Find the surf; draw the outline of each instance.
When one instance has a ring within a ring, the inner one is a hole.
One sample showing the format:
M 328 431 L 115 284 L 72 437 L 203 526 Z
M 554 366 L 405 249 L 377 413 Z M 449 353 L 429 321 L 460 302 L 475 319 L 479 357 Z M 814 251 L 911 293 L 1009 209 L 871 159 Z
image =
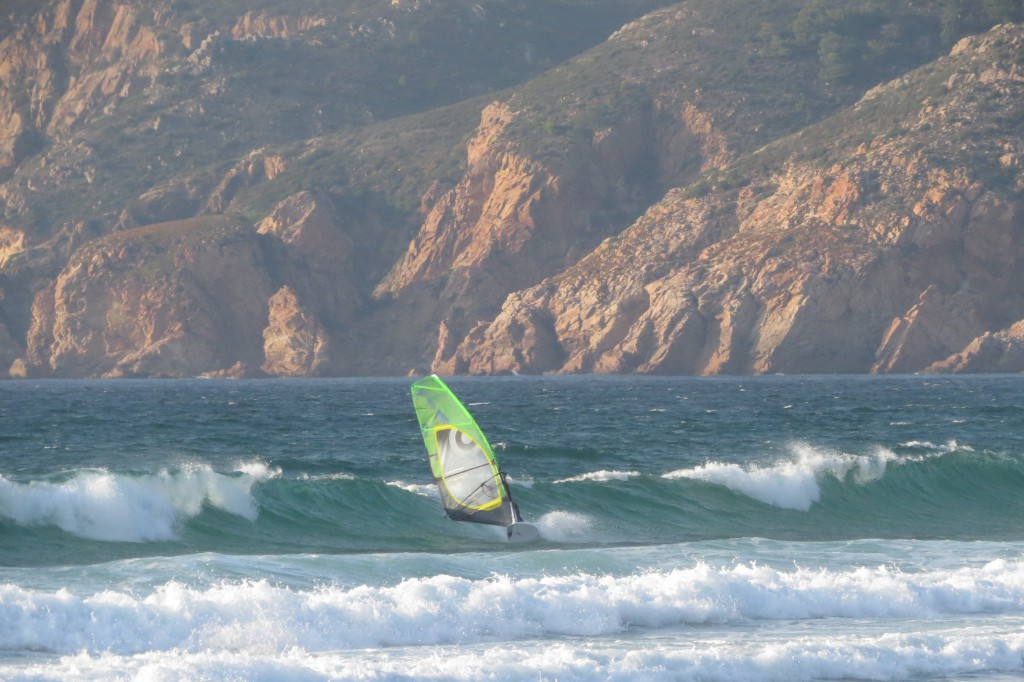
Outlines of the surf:
M 517 499 L 526 504 L 541 538 L 555 544 L 583 545 L 656 544 L 719 538 L 752 537 L 825 540 L 870 537 L 1020 540 L 1020 490 L 1024 485 L 1024 458 L 958 444 L 905 441 L 891 448 L 873 445 L 860 454 L 801 442 L 791 445 L 788 453 L 742 464 L 719 459 L 668 470 L 595 469 L 567 477 L 534 478 L 517 486 Z M 19 481 L 0 473 L 0 549 L 10 564 L 22 565 L 67 555 L 89 560 L 109 560 L 138 551 L 176 554 L 224 549 L 236 552 L 349 552 L 499 549 L 505 537 L 486 528 L 446 522 L 437 485 L 422 472 L 417 479 L 359 475 L 348 471 L 294 472 L 251 459 L 222 469 L 210 463 L 194 463 L 148 473 L 87 468 Z
M 262 463 L 251 462 L 240 466 L 231 474 L 216 472 L 209 464 L 192 464 L 176 469 L 163 469 L 154 473 L 112 472 L 106 469 L 79 470 L 69 475 L 25 482 L 12 481 L 0 474 L 0 516 L 19 526 L 54 526 L 69 534 L 88 539 L 115 542 L 145 542 L 174 540 L 179 538 L 181 527 L 209 506 L 254 522 L 258 514 L 257 504 L 251 493 L 253 486 L 280 474 Z
M 0 649 L 45 651 L 65 655 L 83 651 L 89 654 L 223 650 L 254 654 L 282 653 L 295 646 L 311 653 L 402 646 L 469 645 L 540 638 L 613 636 L 639 628 L 654 630 L 772 621 L 817 621 L 829 619 L 897 621 L 941 617 L 1005 616 L 1024 617 L 1024 559 L 1001 559 L 917 571 L 887 564 L 822 567 L 783 566 L 744 561 L 675 560 L 676 567 L 626 572 L 560 571 L 545 575 L 497 573 L 473 578 L 469 562 L 433 561 L 449 570 L 391 581 L 339 582 L 325 574 L 319 583 L 303 588 L 264 578 L 218 580 L 204 585 L 172 579 L 151 586 L 42 589 L 6 582 L 0 585 L 0 609 L 6 626 L 0 633 Z M 463 568 L 468 575 L 451 574 L 451 568 Z

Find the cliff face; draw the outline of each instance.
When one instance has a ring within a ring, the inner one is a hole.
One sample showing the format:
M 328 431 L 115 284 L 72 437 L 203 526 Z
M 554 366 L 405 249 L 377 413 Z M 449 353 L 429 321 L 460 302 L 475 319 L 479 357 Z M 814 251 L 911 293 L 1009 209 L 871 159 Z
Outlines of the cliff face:
M 78 250 L 51 286 L 36 295 L 25 361 L 16 366 L 15 374 L 35 376 L 192 376 L 216 368 L 227 368 L 239 362 L 256 369 L 263 361 L 262 344 L 258 343 L 267 321 L 267 302 L 273 292 L 267 273 L 265 254 L 250 226 L 236 220 L 216 217 L 157 225 L 93 241 Z
M 517 114 L 505 103 L 493 103 L 484 109 L 478 131 L 467 147 L 467 172 L 459 184 L 436 201 L 402 259 L 374 292 L 377 297 L 399 297 L 411 287 L 439 288 L 444 315 L 457 324 L 494 310 L 510 292 L 558 272 L 619 226 L 594 220 L 603 201 L 629 205 L 630 199 L 622 188 L 629 167 L 649 156 L 654 127 L 650 117 L 640 110 L 617 127 L 578 143 L 571 152 L 574 162 L 556 169 L 518 152 L 514 141 L 502 135 Z
M 78 249 L 50 286 L 36 295 L 25 358 L 16 362 L 11 373 L 17 376 L 192 376 L 213 372 L 232 376 L 262 373 L 285 376 L 307 376 L 325 373 L 331 368 L 331 332 L 324 322 L 350 318 L 359 303 L 359 294 L 343 273 L 352 268 L 352 246 L 328 204 L 307 192 L 285 200 L 255 228 L 239 217 L 212 216 L 146 226 L 88 242 Z
M 570 2 L 572 13 L 546 12 L 556 30 L 546 42 L 528 5 L 352 3 L 344 13 L 313 3 L 258 9 L 225 3 L 197 13 L 187 3 L 39 0 L 30 21 L 3 33 L 0 42 L 0 364 L 12 376 L 308 376 L 421 372 L 630 372 L 683 373 L 1013 371 L 1020 361 L 1022 302 L 1022 28 L 1009 24 L 958 44 L 949 55 L 867 92 L 869 80 L 825 72 L 805 25 L 851 15 L 869 24 L 860 65 L 869 74 L 902 73 L 884 60 L 912 42 L 914 56 L 936 52 L 936 11 L 909 1 L 893 3 L 881 19 L 877 4 L 846 0 L 823 14 L 802 0 L 688 0 L 640 17 L 567 63 L 569 42 L 599 41 L 586 26 L 666 4 L 657 0 Z M 529 74 L 542 74 L 507 91 L 494 89 Z M 522 33 L 540 43 L 502 43 Z
M 258 232 L 273 238 L 280 246 L 279 251 L 282 255 L 275 259 L 273 268 L 283 285 L 270 301 L 270 324 L 264 332 L 264 370 L 270 374 L 282 376 L 307 376 L 331 373 L 336 363 L 333 338 L 339 333 L 339 328 L 350 324 L 363 299 L 353 279 L 356 258 L 354 243 L 327 200 L 307 192 L 302 192 L 280 202 L 271 213 L 257 225 Z
M 268 300 L 269 315 L 268 324 L 264 332 L 264 362 L 261 368 L 270 375 L 281 376 L 315 376 L 323 371 L 329 355 L 329 340 L 320 322 L 302 307 L 296 296 L 288 286 L 284 286 Z
M 972 341 L 961 351 L 944 360 L 932 364 L 927 371 L 941 373 L 972 372 L 1024 372 L 1024 321 L 1013 324 L 1007 329 L 995 332 L 986 332 Z
M 395 241 L 415 217 L 408 200 L 454 174 L 452 169 L 428 178 L 450 155 L 447 139 L 464 140 L 463 113 L 434 124 L 431 109 L 460 101 L 523 81 L 603 39 L 618 26 L 667 0 L 569 1 L 537 21 L 535 8 L 523 4 L 419 3 L 265 3 L 258 9 L 232 1 L 212 6 L 157 0 L 143 4 L 113 0 L 30 0 L 4 14 L 15 23 L 0 29 L 0 365 L 14 365 L 14 375 L 42 374 L 245 372 L 263 366 L 271 373 L 347 372 L 374 359 L 372 349 L 363 350 L 363 323 L 374 311 L 359 309 L 403 247 Z M 138 361 L 165 333 L 191 339 L 176 310 L 177 331 L 121 332 L 114 320 L 109 335 L 123 341 L 96 341 L 101 318 L 76 326 L 63 318 L 59 305 L 110 267 L 135 283 L 116 295 L 145 301 L 138 315 L 164 315 L 138 289 L 156 282 L 152 254 L 144 250 L 104 259 L 86 272 L 70 271 L 86 241 L 135 228 L 215 214 L 236 222 L 239 209 L 264 239 L 249 238 L 270 248 L 261 275 L 278 294 L 273 309 L 302 315 L 275 315 L 273 339 L 289 332 L 304 315 L 325 339 L 348 337 L 360 347 L 333 353 L 325 340 L 312 363 L 274 360 L 281 352 L 263 349 L 269 292 L 253 315 L 244 295 L 238 306 L 249 316 L 244 343 L 221 324 L 204 330 L 217 335 L 166 366 Z M 422 111 L 426 122 L 394 126 L 400 139 L 416 128 L 418 140 L 388 139 L 380 146 L 373 139 L 388 121 Z M 419 174 L 414 180 L 369 177 L 398 157 L 408 159 Z M 284 179 L 264 197 L 262 187 Z M 246 368 L 223 365 L 229 360 L 244 361 Z M 342 163 L 324 162 L 333 153 Z M 152 262 L 131 262 L 133 254 Z
M 576 265 L 538 285 L 509 295 L 496 319 L 480 323 L 456 344 L 444 328 L 434 368 L 448 372 L 659 372 L 663 373 L 870 372 L 981 369 L 987 356 L 995 357 L 991 370 L 1013 367 L 1015 324 L 1024 317 L 1021 228 L 1024 221 L 1023 180 L 1018 163 L 1024 141 L 1018 128 L 989 140 L 963 134 L 966 121 L 1012 119 L 1024 93 L 1024 73 L 1018 63 L 1022 45 L 1020 28 L 1005 25 L 986 37 L 965 41 L 947 58 L 899 83 L 876 91 L 828 128 L 862 129 L 856 119 L 902 108 L 924 83 L 941 82 L 942 91 L 917 101 L 887 132 L 842 152 L 843 161 L 825 166 L 789 155 L 815 137 L 813 130 L 779 144 L 783 160 L 777 168 L 736 167 L 745 187 L 695 198 L 674 190 L 624 233 L 606 241 Z
M 114 100 L 127 96 L 133 88 L 140 88 L 158 73 L 157 57 L 166 46 L 151 26 L 139 23 L 139 9 L 131 5 L 110 3 L 100 0 L 62 0 L 37 14 L 34 20 L 0 43 L 0 81 L 8 86 L 0 91 L 0 147 L 0 175 L 11 172 L 23 159 L 39 150 L 47 139 L 65 137 L 76 124 L 97 114 Z M 86 68 L 94 63 L 107 64 L 98 68 Z

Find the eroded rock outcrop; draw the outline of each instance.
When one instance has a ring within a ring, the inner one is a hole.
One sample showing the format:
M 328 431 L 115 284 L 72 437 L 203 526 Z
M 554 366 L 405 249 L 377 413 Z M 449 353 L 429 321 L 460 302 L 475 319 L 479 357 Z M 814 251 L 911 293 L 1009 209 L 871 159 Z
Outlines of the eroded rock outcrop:
M 262 369 L 268 374 L 278 376 L 315 376 L 323 371 L 327 363 L 329 341 L 322 324 L 302 306 L 292 290 L 285 285 L 268 300 L 269 314 L 268 325 L 263 333 L 265 359 Z
M 143 89 L 160 70 L 157 59 L 163 46 L 152 27 L 139 24 L 135 7 L 109 3 L 102 0 L 85 0 L 77 16 L 76 27 L 69 46 L 69 55 L 75 61 L 96 58 L 109 62 L 108 67 L 81 72 L 77 78 L 69 79 L 67 89 L 56 103 L 47 126 L 47 134 L 52 137 L 66 134 L 74 126 L 85 118 L 108 106 L 113 99 L 127 97 L 135 89 Z
M 516 114 L 506 104 L 494 103 L 484 109 L 477 134 L 467 145 L 468 172 L 460 184 L 434 203 L 419 233 L 410 245 L 405 256 L 377 288 L 376 295 L 398 295 L 408 287 L 428 282 L 445 281 L 448 290 L 447 297 L 456 297 L 472 288 L 472 295 L 461 298 L 475 302 L 476 306 L 486 306 L 485 301 L 499 300 L 512 290 L 552 267 L 552 256 L 558 259 L 566 252 L 568 234 L 579 229 L 578 220 L 564 221 L 559 209 L 560 180 L 543 165 L 516 153 L 499 142 L 502 133 Z M 517 271 L 516 265 L 534 272 Z
M 25 236 L 23 231 L 10 228 L 0 225 L 0 269 L 2 269 L 4 264 L 8 259 L 24 250 L 25 244 Z
M 157 58 L 165 47 L 152 26 L 139 21 L 139 8 L 104 0 L 62 0 L 39 14 L 35 21 L 23 27 L 0 44 L 0 83 L 6 85 L 0 91 L 0 173 L 15 168 L 23 159 L 39 150 L 48 137 L 63 136 L 78 123 L 150 81 L 159 71 Z
M 602 213 L 606 206 L 619 206 L 620 213 L 638 205 L 634 175 L 639 164 L 652 165 L 642 175 L 655 185 L 670 178 L 691 177 L 705 167 L 729 156 L 724 137 L 712 124 L 713 118 L 690 105 L 671 112 L 640 104 L 614 127 L 594 131 L 590 138 L 573 141 L 573 146 L 557 164 L 549 165 L 523 153 L 507 132 L 520 114 L 508 103 L 494 102 L 483 110 L 478 130 L 467 146 L 468 171 L 457 186 L 433 201 L 422 227 L 404 256 L 375 290 L 376 297 L 423 300 L 414 290 L 427 288 L 437 300 L 434 318 L 445 318 L 449 334 L 466 334 L 477 320 L 497 312 L 503 299 L 517 289 L 533 284 L 566 268 L 621 227 Z M 460 362 L 449 363 L 440 352 L 436 361 L 439 367 L 463 366 Z
M 926 369 L 930 372 L 945 373 L 1009 372 L 1015 373 L 1024 372 L 1024 319 L 1003 330 L 992 332 L 986 332 L 972 341 L 961 351 L 941 361 L 935 362 Z
M 271 16 L 261 12 L 246 12 L 235 24 L 231 30 L 232 37 L 236 40 L 281 39 L 296 38 L 314 29 L 323 27 L 335 22 L 334 18 L 311 16 Z
M 229 209 L 231 201 L 238 192 L 243 189 L 277 177 L 285 169 L 286 161 L 279 155 L 266 153 L 261 150 L 254 150 L 246 158 L 227 172 L 212 192 L 205 207 L 205 213 L 222 213 Z
M 869 91 L 855 107 L 794 137 L 780 138 L 833 111 L 861 85 L 821 84 L 815 55 L 767 53 L 764 36 L 726 41 L 722 5 L 683 3 L 632 22 L 599 47 L 508 91 L 480 113 L 478 102 L 357 131 L 361 123 L 411 112 L 431 85 L 403 73 L 389 90 L 366 75 L 338 89 L 337 56 L 367 56 L 346 42 L 344 23 L 360 43 L 411 55 L 418 40 L 406 6 L 391 19 L 336 20 L 286 6 L 196 13 L 180 3 L 143 5 L 105 0 L 53 0 L 0 41 L 0 360 L 13 376 L 215 376 L 389 373 L 433 365 L 439 372 L 634 372 L 695 373 L 976 371 L 1014 366 L 1018 321 L 1024 318 L 1022 252 L 1021 28 L 1010 25 L 958 44 L 948 59 Z M 882 37 L 899 34 L 910 16 L 935 17 L 907 2 Z M 308 85 L 294 87 L 284 57 L 310 65 Z M 805 4 L 785 2 L 774 8 L 782 31 Z M 306 89 L 338 94 L 309 106 Z M 467 139 L 463 167 L 452 154 Z M 243 212 L 255 226 L 225 213 Z
M 1020 107 L 1024 85 L 1014 61 L 1024 41 L 1017 27 L 1004 27 L 958 48 L 957 55 L 917 75 L 923 80 L 951 74 L 946 97 L 922 102 L 896 130 L 850 149 L 845 159 L 825 168 L 792 155 L 772 172 L 748 171 L 739 188 L 694 197 L 692 190 L 671 192 L 625 233 L 607 241 L 572 268 L 536 286 L 511 294 L 494 320 L 478 324 L 459 344 L 447 338 L 434 361 L 439 370 L 477 373 L 524 372 L 802 373 L 809 372 L 916 372 L 970 347 L 944 366 L 952 370 L 968 367 L 998 341 L 1012 359 L 1012 333 L 992 334 L 1024 316 L 1024 251 L 1021 232 L 1024 182 L 1019 172 L 990 174 L 993 155 L 988 143 L 962 136 L 962 121 L 984 118 L 975 103 L 985 101 L 988 113 Z M 823 129 L 864 127 L 856 118 L 891 106 L 904 89 L 877 92 L 870 112 L 851 111 Z M 998 142 L 1011 157 L 1024 145 L 1019 129 Z M 799 149 L 812 134 L 807 133 L 782 149 Z
M 266 319 L 266 302 L 274 291 L 266 273 L 264 253 L 252 228 L 235 218 L 215 217 L 144 227 L 89 242 L 78 250 L 51 286 L 37 294 L 24 371 L 33 374 L 59 376 L 191 376 L 243 362 L 253 368 L 263 364 L 261 337 Z
M 289 283 L 291 290 L 310 307 L 316 317 L 331 321 L 324 323 L 336 327 L 345 325 L 360 305 L 361 298 L 353 281 L 353 272 L 355 268 L 355 245 L 328 199 L 309 192 L 301 192 L 279 202 L 272 212 L 257 225 L 258 232 L 278 240 L 286 257 L 276 263 L 280 279 Z

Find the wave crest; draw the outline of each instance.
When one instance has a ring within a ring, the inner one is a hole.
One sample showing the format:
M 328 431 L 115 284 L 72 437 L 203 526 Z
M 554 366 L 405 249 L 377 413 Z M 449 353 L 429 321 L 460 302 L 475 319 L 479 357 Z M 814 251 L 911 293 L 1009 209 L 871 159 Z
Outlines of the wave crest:
M 1024 561 L 998 559 L 980 566 L 907 572 L 889 566 L 853 567 L 843 570 L 796 568 L 784 570 L 760 564 L 717 566 L 699 562 L 687 568 L 619 575 L 581 573 L 539 577 L 495 575 L 480 580 L 444 575 L 406 579 L 395 585 L 323 586 L 302 591 L 258 579 L 196 588 L 174 581 L 158 586 L 147 596 L 108 589 L 91 594 L 35 590 L 0 584 L 0 611 L 7 627 L 0 631 L 0 648 L 45 650 L 59 653 L 227 650 L 261 654 L 286 651 L 293 647 L 319 652 L 376 647 L 480 643 L 498 639 L 612 635 L 634 626 L 654 628 L 764 620 L 805 620 L 827 618 L 914 618 L 983 613 L 1024 614 Z
M 91 540 L 128 542 L 169 541 L 178 539 L 178 530 L 183 522 L 200 514 L 205 504 L 252 521 L 258 517 L 258 507 L 251 493 L 252 487 L 258 482 L 279 476 L 280 472 L 261 462 L 244 462 L 231 474 L 218 473 L 206 464 L 191 464 L 178 469 L 140 475 L 113 473 L 104 469 L 78 471 L 64 481 L 13 482 L 0 474 L 0 515 L 22 526 L 55 526 L 68 533 Z
M 677 470 L 663 475 L 666 479 L 688 478 L 718 484 L 775 507 L 808 511 L 812 504 L 820 500 L 821 492 L 820 481 L 823 476 L 830 475 L 841 481 L 851 474 L 858 484 L 877 480 L 885 474 L 887 466 L 899 457 L 891 451 L 880 447 L 871 455 L 852 455 L 799 443 L 793 446 L 794 457 L 765 466 L 750 465 L 745 467 L 735 463 L 709 462 L 693 468 Z
M 553 481 L 553 483 L 558 484 L 576 482 L 600 482 L 623 481 L 642 475 L 637 471 L 619 471 L 615 470 L 611 471 L 606 470 L 602 470 L 578 475 Z

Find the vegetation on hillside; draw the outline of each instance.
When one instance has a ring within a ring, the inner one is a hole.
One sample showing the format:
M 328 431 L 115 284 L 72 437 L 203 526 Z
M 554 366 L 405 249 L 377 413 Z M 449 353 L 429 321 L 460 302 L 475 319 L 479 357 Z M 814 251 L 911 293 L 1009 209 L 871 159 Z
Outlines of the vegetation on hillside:
M 778 2 L 693 0 L 649 15 L 620 31 L 615 38 L 518 90 L 517 98 L 531 113 L 508 133 L 537 155 L 559 156 L 573 139 L 609 125 L 650 102 L 675 92 L 707 104 L 705 108 L 734 110 L 733 120 L 717 121 L 731 132 L 740 151 L 799 129 L 856 100 L 867 89 L 932 60 L 946 52 L 955 40 L 1003 21 L 1015 20 L 1022 15 L 1022 0 L 946 0 L 940 3 L 881 0 L 783 0 Z
M 269 0 L 253 3 L 201 3 L 190 0 L 128 0 L 135 20 L 130 35 L 146 25 L 162 44 L 156 76 L 131 77 L 130 86 L 104 100 L 82 102 L 83 112 L 70 129 L 38 134 L 38 153 L 22 161 L 11 182 L 15 188 L 28 183 L 34 188 L 24 201 L 4 201 L 0 220 L 27 229 L 41 241 L 67 222 L 89 220 L 109 229 L 118 223 L 122 207 L 153 188 L 186 176 L 222 171 L 254 149 L 302 142 L 452 105 L 522 82 L 602 40 L 624 22 L 671 0 L 562 0 L 541 3 L 525 0 L 510 3 L 350 1 L 305 0 L 299 4 Z M 50 47 L 65 76 L 78 81 L 108 69 L 135 70 L 121 48 L 70 55 Z M 22 25 L 38 12 L 53 12 L 58 0 L 13 3 L 7 13 Z M 284 34 L 245 33 L 244 17 L 289 20 Z M 27 118 L 30 106 L 24 97 L 18 104 Z M 181 36 L 191 34 L 189 47 Z
M 882 98 L 864 94 L 942 56 L 962 37 L 1003 21 L 1024 20 L 1024 0 L 684 0 L 508 0 L 483 4 L 468 0 L 317 0 L 202 3 L 192 0 L 98 0 L 101 9 L 128 8 L 119 46 L 103 42 L 110 22 L 78 44 L 68 38 L 80 25 L 61 32 L 38 13 L 53 12 L 61 0 L 19 0 L 6 4 L 0 16 L 19 26 L 0 26 L 0 77 L 0 116 L 34 122 L 16 142 L 33 150 L 0 180 L 0 225 L 10 243 L 27 246 L 0 270 L 0 320 L 21 342 L 32 323 L 32 298 L 49 285 L 81 245 L 111 232 L 169 239 L 168 221 L 224 213 L 232 227 L 257 224 L 285 198 L 308 191 L 337 236 L 352 241 L 352 271 L 342 274 L 365 299 L 408 247 L 431 203 L 466 177 L 466 142 L 475 134 L 483 108 L 497 99 L 515 113 L 494 144 L 495 156 L 510 150 L 546 166 L 540 174 L 568 185 L 606 174 L 581 190 L 579 207 L 565 199 L 566 235 L 571 251 L 551 257 L 558 268 L 629 225 L 672 187 L 686 198 L 768 182 L 766 171 L 791 158 L 829 168 L 865 144 L 899 136 L 912 137 L 913 150 L 995 174 L 1012 172 L 998 165 L 993 131 L 1003 124 L 1024 127 L 1024 112 L 991 102 L 1000 120 L 960 126 L 938 141 L 924 128 L 907 135 L 908 115 L 944 93 L 952 72 L 932 66 L 913 85 Z M 422 314 L 435 328 L 414 330 L 417 350 L 428 347 L 437 324 L 430 310 Z M 347 306 L 366 318 L 388 303 L 359 301 Z M 147 49 L 132 53 L 132 39 L 155 35 Z M 468 228 L 454 218 L 445 227 L 453 234 Z M 25 37 L 44 29 L 54 33 L 33 43 Z M 140 267 L 155 271 L 167 264 L 153 259 Z M 347 328 L 347 319 L 329 320 L 335 331 Z M 128 230 L 158 223 L 151 235 Z M 495 301 L 508 294 L 495 285 Z
M 665 0 L 638 0 L 628 3 L 567 0 L 551 3 L 411 3 L 308 0 L 298 9 L 267 0 L 243 7 L 178 0 L 156 7 L 138 1 L 137 22 L 149 22 L 171 49 L 158 76 L 144 88 L 134 88 L 23 163 L 16 176 L 36 188 L 27 201 L 5 203 L 4 221 L 46 235 L 69 221 L 91 220 L 108 229 L 120 220 L 122 209 L 156 186 L 189 178 L 213 178 L 253 149 L 319 140 L 269 192 L 243 199 L 242 208 L 253 217 L 291 188 L 331 188 L 351 202 L 379 201 L 412 218 L 420 195 L 435 181 L 450 186 L 483 98 L 503 97 L 501 89 L 543 72 L 539 78 L 516 89 L 512 103 L 523 112 L 507 132 L 527 154 L 556 163 L 578 142 L 656 105 L 694 99 L 705 109 L 732 112 L 717 119 L 737 152 L 752 149 L 818 120 L 859 98 L 865 89 L 937 57 L 959 36 L 1022 17 L 1024 0 L 944 0 L 936 3 L 878 0 L 687 1 L 635 20 L 612 38 L 563 65 L 559 63 L 610 35 L 622 22 L 665 4 Z M 255 16 L 308 16 L 328 19 L 298 34 L 276 39 L 230 35 L 243 13 Z M 20 0 L 7 10 L 12 20 L 23 21 L 44 6 L 42 0 Z M 182 25 L 194 25 L 204 40 L 189 53 L 176 34 Z M 104 64 L 79 65 L 82 72 Z
M 941 0 L 939 4 L 942 35 L 944 42 L 951 44 L 964 35 L 980 33 L 995 24 L 1024 21 L 1024 0 Z

